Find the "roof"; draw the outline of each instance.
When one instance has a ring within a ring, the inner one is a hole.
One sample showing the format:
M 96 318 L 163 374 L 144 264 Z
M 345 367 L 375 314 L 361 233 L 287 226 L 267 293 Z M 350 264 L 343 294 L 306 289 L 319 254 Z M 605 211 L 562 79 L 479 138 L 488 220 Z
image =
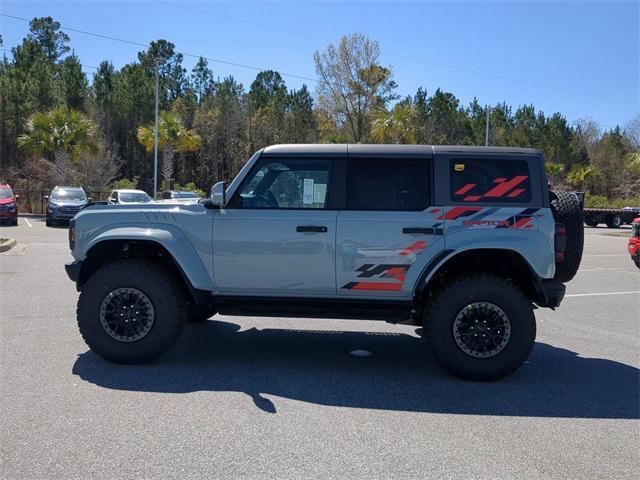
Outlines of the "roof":
M 83 187 L 75 186 L 60 186 L 56 185 L 54 188 L 54 190 L 58 189 L 71 190 L 84 190 Z
M 114 189 L 113 191 L 120 193 L 145 193 L 145 194 L 147 193 L 142 190 L 134 189 Z
M 458 153 L 477 153 L 514 154 L 518 155 L 531 154 L 540 155 L 540 151 L 535 149 L 514 147 L 451 146 L 414 145 L 366 144 L 283 144 L 266 147 L 262 154 L 273 155 L 312 154 L 330 156 L 343 156 L 347 154 L 366 155 L 387 155 L 391 154 L 408 155 L 431 155 L 435 153 L 443 154 Z

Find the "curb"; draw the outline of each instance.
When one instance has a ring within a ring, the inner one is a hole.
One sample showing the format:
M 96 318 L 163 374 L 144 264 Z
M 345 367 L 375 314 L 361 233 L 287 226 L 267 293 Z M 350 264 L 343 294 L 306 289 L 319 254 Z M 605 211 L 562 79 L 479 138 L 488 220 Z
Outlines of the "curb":
M 46 214 L 42 214 L 24 213 L 19 213 L 18 216 L 21 217 L 27 217 L 42 218 L 46 216 Z
M 6 252 L 7 251 L 14 247 L 17 243 L 15 239 L 9 239 L 9 240 L 1 244 L 0 245 L 0 253 Z

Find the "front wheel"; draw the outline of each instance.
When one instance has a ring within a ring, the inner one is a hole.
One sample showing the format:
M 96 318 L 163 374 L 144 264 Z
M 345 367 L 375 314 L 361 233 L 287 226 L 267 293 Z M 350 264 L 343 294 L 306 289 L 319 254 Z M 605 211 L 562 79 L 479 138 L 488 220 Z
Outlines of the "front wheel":
M 491 380 L 504 377 L 519 368 L 529 355 L 533 347 L 536 334 L 535 319 L 531 303 L 517 286 L 502 277 L 490 274 L 469 274 L 452 281 L 433 296 L 425 307 L 424 326 L 427 339 L 437 361 L 455 375 L 472 380 Z
M 84 285 L 78 301 L 77 314 L 78 325 L 83 338 L 91 350 L 102 358 L 115 363 L 135 364 L 151 362 L 166 352 L 175 342 L 182 330 L 186 319 L 186 302 L 183 292 L 170 275 L 159 265 L 146 261 L 133 259 L 112 262 L 99 269 Z

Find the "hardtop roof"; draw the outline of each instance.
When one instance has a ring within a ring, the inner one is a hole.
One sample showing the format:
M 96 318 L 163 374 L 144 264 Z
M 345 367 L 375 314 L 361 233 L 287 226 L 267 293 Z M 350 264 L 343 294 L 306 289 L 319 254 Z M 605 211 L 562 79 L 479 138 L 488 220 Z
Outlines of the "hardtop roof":
M 540 151 L 533 148 L 480 146 L 416 145 L 364 144 L 281 144 L 267 147 L 263 149 L 263 154 L 271 156 L 284 155 L 321 155 L 334 156 L 355 155 L 359 156 L 366 155 L 406 155 L 411 156 L 441 154 L 470 154 L 474 153 L 483 154 L 524 155 L 541 155 Z

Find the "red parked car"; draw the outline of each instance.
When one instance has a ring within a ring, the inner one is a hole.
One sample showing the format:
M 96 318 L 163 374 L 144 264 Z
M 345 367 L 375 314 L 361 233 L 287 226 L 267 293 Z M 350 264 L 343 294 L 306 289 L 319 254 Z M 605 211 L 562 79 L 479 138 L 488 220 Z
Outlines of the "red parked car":
M 14 194 L 9 184 L 0 184 L 0 222 L 2 223 L 7 222 L 14 225 L 18 225 L 18 210 L 17 201 L 20 195 L 14 195 Z
M 640 217 L 633 219 L 632 226 L 632 236 L 629 240 L 627 248 L 629 253 L 637 267 L 640 268 Z

